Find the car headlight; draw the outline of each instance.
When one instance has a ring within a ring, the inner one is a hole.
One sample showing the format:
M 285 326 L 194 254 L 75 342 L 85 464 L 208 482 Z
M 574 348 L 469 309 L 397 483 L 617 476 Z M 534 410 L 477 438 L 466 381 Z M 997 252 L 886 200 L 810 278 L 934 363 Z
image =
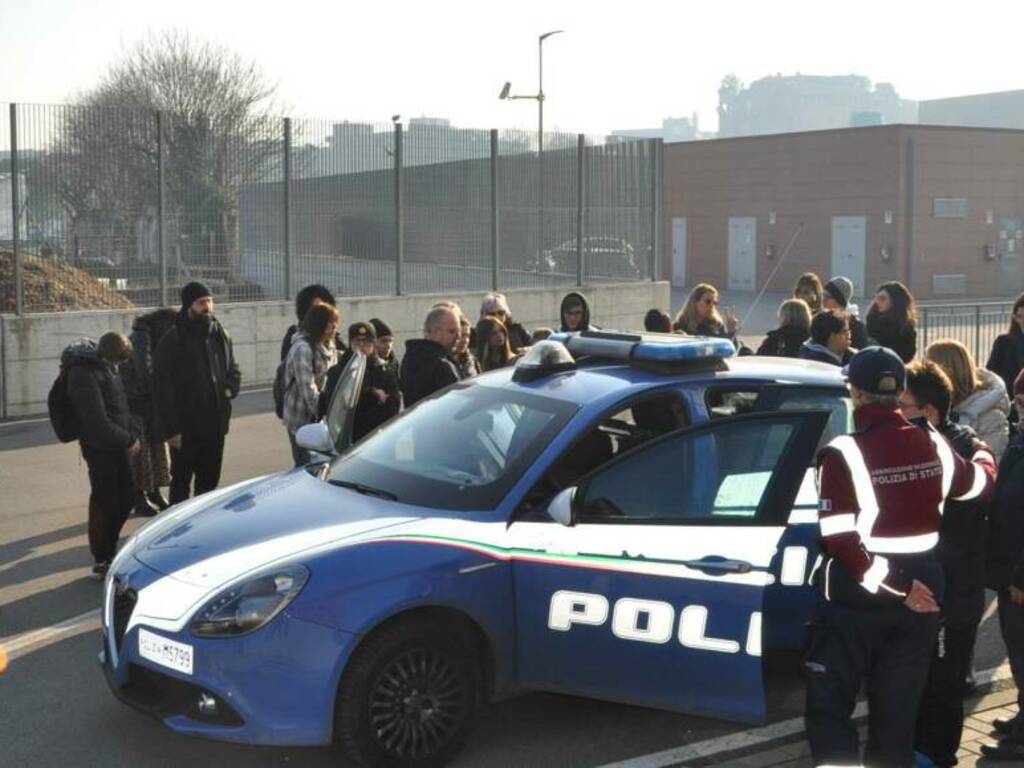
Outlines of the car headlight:
M 302 565 L 286 565 L 267 571 L 235 584 L 223 591 L 207 603 L 192 619 L 190 630 L 195 635 L 203 637 L 233 637 L 253 632 L 268 623 L 296 597 L 308 581 L 309 570 Z

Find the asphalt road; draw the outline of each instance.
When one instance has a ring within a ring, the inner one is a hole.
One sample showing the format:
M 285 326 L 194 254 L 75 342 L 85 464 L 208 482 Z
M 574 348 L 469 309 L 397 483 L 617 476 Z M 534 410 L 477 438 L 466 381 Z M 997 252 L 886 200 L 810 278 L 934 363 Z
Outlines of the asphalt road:
M 0 644 L 7 647 L 12 659 L 0 682 L 0 763 L 7 765 L 60 766 L 70 765 L 151 766 L 237 764 L 251 766 L 323 766 L 337 764 L 337 755 L 330 749 L 279 749 L 238 746 L 181 737 L 117 702 L 107 690 L 95 658 L 99 649 L 98 620 L 92 612 L 99 606 L 101 586 L 89 578 L 91 562 L 86 540 L 85 503 L 88 492 L 86 469 L 75 444 L 56 444 L 47 421 L 0 424 Z M 735 724 L 565 696 L 530 694 L 495 703 L 485 713 L 473 738 L 455 766 L 598 766 L 745 731 Z M 286 435 L 272 413 L 269 391 L 246 393 L 239 398 L 227 443 L 223 480 L 224 484 L 287 467 L 291 463 Z M 983 624 L 975 665 L 980 670 L 999 666 L 1006 657 L 994 619 Z M 777 722 L 800 716 L 802 694 L 795 679 L 788 678 L 772 714 Z M 128 532 L 139 524 L 131 518 Z

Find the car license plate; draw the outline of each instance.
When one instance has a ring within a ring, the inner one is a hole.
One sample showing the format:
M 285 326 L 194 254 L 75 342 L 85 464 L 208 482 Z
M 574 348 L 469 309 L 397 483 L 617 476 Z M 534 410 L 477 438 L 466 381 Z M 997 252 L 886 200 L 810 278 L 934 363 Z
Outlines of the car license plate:
M 139 655 L 143 658 L 170 669 L 189 675 L 193 674 L 193 647 L 152 633 L 144 629 L 140 629 L 138 635 L 138 645 Z

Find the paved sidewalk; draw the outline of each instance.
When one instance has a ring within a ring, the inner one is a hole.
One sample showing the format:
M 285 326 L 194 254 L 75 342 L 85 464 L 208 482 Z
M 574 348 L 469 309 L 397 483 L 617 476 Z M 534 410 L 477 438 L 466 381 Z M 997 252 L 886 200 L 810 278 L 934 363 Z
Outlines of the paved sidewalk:
M 990 724 L 994 719 L 1012 717 L 1016 712 L 1017 689 L 1011 685 L 1001 687 L 974 699 L 968 700 L 965 706 L 966 717 L 958 759 L 958 768 L 970 768 L 974 766 L 1019 766 L 1024 764 L 1016 761 L 992 761 L 981 756 L 980 745 L 984 743 L 995 743 Z M 685 762 L 686 766 L 692 767 L 714 765 L 720 768 L 813 768 L 807 740 L 802 736 L 785 744 L 760 751 L 748 749 L 746 754 L 738 756 L 718 756 L 714 759 Z M 866 725 L 861 727 L 862 740 L 866 735 Z

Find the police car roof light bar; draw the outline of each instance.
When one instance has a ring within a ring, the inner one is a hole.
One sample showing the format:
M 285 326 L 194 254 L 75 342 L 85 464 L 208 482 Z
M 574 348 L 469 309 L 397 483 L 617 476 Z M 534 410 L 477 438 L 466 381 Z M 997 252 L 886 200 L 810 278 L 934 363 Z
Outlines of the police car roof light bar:
M 672 364 L 701 361 L 719 360 L 735 356 L 735 346 L 727 339 L 655 333 L 630 334 L 612 331 L 587 331 L 580 333 L 555 333 L 549 340 L 560 342 L 577 358 L 584 356 L 627 362 Z

